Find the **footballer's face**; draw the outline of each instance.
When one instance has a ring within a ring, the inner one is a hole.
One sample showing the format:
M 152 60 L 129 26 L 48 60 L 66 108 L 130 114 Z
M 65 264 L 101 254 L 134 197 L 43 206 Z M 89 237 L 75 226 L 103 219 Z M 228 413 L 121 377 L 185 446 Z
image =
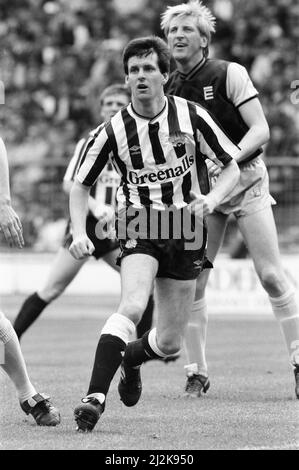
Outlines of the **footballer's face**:
M 127 95 L 119 93 L 114 93 L 116 94 L 107 95 L 104 99 L 101 108 L 101 116 L 103 120 L 103 121 L 107 121 L 113 117 L 122 107 L 127 106 L 129 102 L 129 98 Z
M 174 17 L 170 23 L 167 39 L 172 55 L 177 62 L 187 67 L 187 71 L 194 67 L 203 57 L 203 50 L 207 45 L 207 38 L 201 34 L 196 24 L 196 19 L 191 16 L 184 16 L 182 17 Z
M 126 77 L 126 82 L 132 93 L 133 102 L 137 100 L 141 102 L 152 101 L 163 96 L 163 86 L 166 82 L 169 74 L 161 72 L 158 63 L 158 57 L 156 52 L 151 53 L 143 56 L 133 56 L 128 59 L 128 73 Z

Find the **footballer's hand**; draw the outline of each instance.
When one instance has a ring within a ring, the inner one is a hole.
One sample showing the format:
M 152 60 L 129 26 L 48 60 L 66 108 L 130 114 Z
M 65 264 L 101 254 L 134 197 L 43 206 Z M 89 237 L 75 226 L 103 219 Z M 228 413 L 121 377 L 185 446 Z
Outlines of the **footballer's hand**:
M 205 217 L 213 212 L 217 204 L 215 200 L 211 197 L 208 195 L 197 195 L 192 191 L 190 191 L 190 195 L 192 199 L 192 200 L 188 205 L 188 210 L 192 213 L 197 217 L 205 218 L 203 217 Z
M 69 248 L 69 250 L 73 257 L 78 260 L 83 259 L 89 256 L 91 256 L 95 249 L 95 248 L 92 242 L 87 236 L 88 235 L 82 235 L 73 239 L 73 241 Z
M 207 168 L 209 176 L 209 178 L 217 178 L 220 174 L 222 170 L 222 168 L 210 159 L 206 159 L 205 161 Z
M 22 224 L 18 216 L 14 210 L 9 203 L 5 202 L 4 204 L 0 203 L 0 231 L 3 232 L 5 238 L 10 247 L 15 246 L 19 248 L 23 248 L 24 244 Z

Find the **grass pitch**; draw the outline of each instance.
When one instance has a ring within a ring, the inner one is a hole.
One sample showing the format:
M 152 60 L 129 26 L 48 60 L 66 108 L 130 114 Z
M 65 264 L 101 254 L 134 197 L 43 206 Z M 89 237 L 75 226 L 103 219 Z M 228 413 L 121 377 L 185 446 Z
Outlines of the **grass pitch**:
M 178 361 L 166 365 L 157 360 L 143 366 L 142 373 L 144 390 L 140 402 L 134 408 L 127 408 L 120 402 L 117 390 L 119 372 L 115 375 L 107 401 L 106 410 L 93 432 L 89 434 L 76 433 L 73 410 L 87 390 L 98 336 L 107 315 L 114 311 L 118 299 L 76 298 L 65 295 L 51 305 L 44 314 L 23 337 L 22 347 L 32 381 L 40 392 L 45 392 L 51 395 L 53 402 L 61 410 L 62 420 L 61 425 L 55 428 L 40 428 L 21 411 L 12 385 L 4 375 L 0 376 L 1 419 L 0 430 L 0 450 L 16 449 L 111 450 L 196 450 L 279 449 L 292 450 L 299 449 L 299 403 L 294 394 L 294 379 L 280 331 L 273 317 L 223 316 L 210 315 L 208 347 L 211 387 L 206 395 L 198 399 L 184 398 L 183 393 L 185 381 L 183 366 L 185 362 L 184 352 Z M 2 305 L 9 318 L 13 319 L 23 299 L 10 297 L 2 300 Z

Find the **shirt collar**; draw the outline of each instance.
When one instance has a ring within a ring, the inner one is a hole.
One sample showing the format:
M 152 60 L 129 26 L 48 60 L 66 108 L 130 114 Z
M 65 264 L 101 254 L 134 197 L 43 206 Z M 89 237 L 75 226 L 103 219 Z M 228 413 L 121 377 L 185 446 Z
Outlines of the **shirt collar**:
M 190 80 L 204 65 L 205 64 L 207 59 L 204 56 L 187 74 L 179 71 L 178 72 L 182 79 L 186 80 Z
M 131 102 L 130 104 L 129 104 L 127 109 L 129 113 L 130 114 L 134 117 L 136 117 L 140 118 L 149 122 L 152 122 L 158 120 L 164 113 L 167 110 L 168 106 L 168 101 L 165 95 L 164 97 L 165 102 L 162 109 L 158 114 L 153 117 L 150 118 L 146 116 L 144 116 L 138 113 L 134 108 Z

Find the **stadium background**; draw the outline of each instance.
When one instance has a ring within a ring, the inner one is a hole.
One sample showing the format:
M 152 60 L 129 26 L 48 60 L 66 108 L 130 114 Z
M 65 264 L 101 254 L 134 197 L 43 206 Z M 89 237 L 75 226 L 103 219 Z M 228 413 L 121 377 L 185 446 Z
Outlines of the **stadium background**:
M 0 277 L 2 293 L 29 293 L 45 275 L 53 253 L 59 246 L 68 213 L 68 200 L 61 187 L 62 178 L 76 141 L 98 121 L 98 96 L 105 87 L 115 81 L 123 81 L 121 51 L 130 38 L 154 33 L 160 35 L 160 15 L 167 5 L 178 5 L 181 1 L 139 0 L 71 0 L 23 0 L 2 0 L 0 7 L 0 78 L 4 86 L 2 90 L 4 104 L 0 108 L 1 132 L 9 152 L 11 182 L 13 203 L 23 222 L 26 246 L 22 253 L 8 253 L 4 241 L 0 243 L 1 268 Z M 298 48 L 299 40 L 299 6 L 295 0 L 206 0 L 207 4 L 217 16 L 217 31 L 213 39 L 209 55 L 236 61 L 246 66 L 260 93 L 260 98 L 271 129 L 271 139 L 266 148 L 265 157 L 270 176 L 271 192 L 279 204 L 274 208 L 282 252 L 289 255 L 285 260 L 290 277 L 297 283 L 293 272 L 294 254 L 299 252 L 299 106 L 298 92 L 293 87 L 299 77 Z M 220 259 L 218 266 L 225 271 L 216 273 L 213 284 L 226 290 L 228 286 L 235 286 L 238 292 L 235 272 L 244 272 L 243 292 L 253 284 L 255 296 L 261 295 L 266 306 L 266 299 L 259 287 L 251 265 L 240 260 L 236 265 L 225 257 L 235 239 L 235 226 L 232 219 L 224 244 L 224 260 Z M 119 291 L 119 281 L 116 274 L 106 268 L 89 263 L 67 292 L 74 293 L 114 293 Z M 99 269 L 97 277 L 107 281 L 92 286 L 89 281 L 93 269 Z
M 12 384 L 0 373 L 0 449 L 7 449 L 114 449 L 151 449 L 258 450 L 299 449 L 298 418 L 293 390 L 294 383 L 279 329 L 272 315 L 260 315 L 269 310 L 266 296 L 259 284 L 250 260 L 228 258 L 236 227 L 231 223 L 222 253 L 218 259 L 208 289 L 209 321 L 208 356 L 212 386 L 207 395 L 191 402 L 183 398 L 185 356 L 166 366 L 158 361 L 147 364 L 143 370 L 144 392 L 139 405 L 130 409 L 121 405 L 117 391 L 118 375 L 112 384 L 107 410 L 98 427 L 91 435 L 82 436 L 74 431 L 73 411 L 88 382 L 98 335 L 107 315 L 115 311 L 120 287 L 118 275 L 100 262 L 90 261 L 68 289 L 68 293 L 52 304 L 21 341 L 32 381 L 49 394 L 60 409 L 63 420 L 58 429 L 40 429 L 20 413 Z M 26 295 L 34 291 L 44 280 L 64 228 L 68 210 L 67 199 L 61 188 L 62 178 L 76 141 L 97 119 L 97 98 L 104 87 L 117 79 L 122 81 L 121 50 L 129 38 L 154 32 L 160 35 L 159 14 L 166 6 L 181 2 L 169 0 L 0 0 L 0 92 L 5 103 L 0 106 L 1 133 L 8 147 L 13 201 L 24 225 L 26 248 L 21 251 L 8 249 L 4 242 L 0 242 L 0 300 L 7 317 L 13 320 Z M 266 161 L 270 174 L 272 192 L 278 203 L 275 211 L 284 264 L 291 280 L 298 288 L 299 204 L 299 103 L 291 84 L 299 78 L 298 50 L 299 40 L 299 6 L 295 0 L 205 0 L 219 18 L 210 54 L 239 62 L 247 67 L 256 85 L 271 128 L 271 140 L 266 150 Z

